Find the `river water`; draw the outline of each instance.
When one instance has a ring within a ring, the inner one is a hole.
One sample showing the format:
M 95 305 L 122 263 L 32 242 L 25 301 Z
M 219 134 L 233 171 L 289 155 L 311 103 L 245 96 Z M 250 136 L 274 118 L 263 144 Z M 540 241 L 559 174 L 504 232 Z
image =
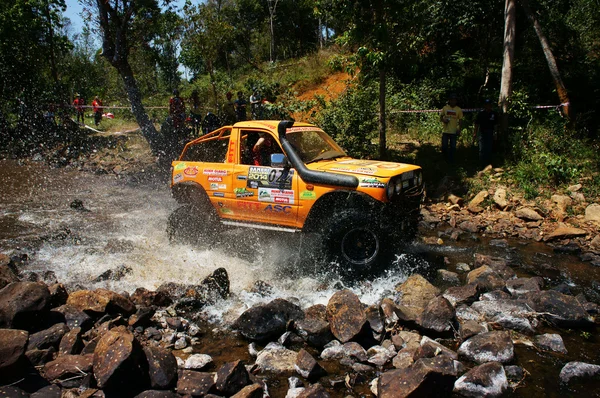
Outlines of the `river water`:
M 46 276 L 51 272 L 70 289 L 106 287 L 111 290 L 133 292 L 138 286 L 153 290 L 165 282 L 197 284 L 218 267 L 227 269 L 231 283 L 232 298 L 205 309 L 205 316 L 216 324 L 227 325 L 246 309 L 257 303 L 269 301 L 277 297 L 292 299 L 304 308 L 314 304 L 326 304 L 333 293 L 345 284 L 330 274 L 315 275 L 309 272 L 297 272 L 287 259 L 297 246 L 296 237 L 267 235 L 243 231 L 239 247 L 204 247 L 170 242 L 166 232 L 167 218 L 178 206 L 169 194 L 168 175 L 157 175 L 149 170 L 121 177 L 85 172 L 70 168 L 51 168 L 41 162 L 22 162 L 0 159 L 0 252 L 25 257 L 22 270 Z M 475 252 L 510 258 L 512 263 L 523 265 L 516 269 L 520 276 L 528 276 L 531 269 L 547 269 L 549 284 L 565 283 L 576 293 L 598 294 L 599 270 L 571 255 L 556 253 L 546 245 L 520 241 L 497 244 L 481 237 L 440 245 L 413 244 L 398 255 L 382 275 L 353 283 L 350 287 L 367 304 L 373 304 L 393 291 L 395 286 L 415 271 L 432 273 L 444 265 L 444 258 L 452 265 L 461 262 L 471 263 Z M 572 393 L 559 388 L 557 378 L 560 367 L 570 360 L 598 363 L 600 359 L 598 337 L 595 330 L 590 335 L 576 331 L 560 331 L 569 351 L 568 357 L 541 353 L 526 347 L 518 347 L 519 365 L 536 367 L 535 373 L 542 376 L 529 381 L 527 387 L 516 390 L 515 396 L 559 396 Z M 257 294 L 252 288 L 258 281 L 265 281 L 273 288 L 269 294 Z M 126 270 L 121 278 L 99 278 L 106 270 Z M 224 341 L 219 351 L 225 361 L 233 351 L 223 348 L 232 342 Z M 74 201 L 82 203 L 83 209 L 71 208 Z M 599 396 L 597 390 L 590 396 Z

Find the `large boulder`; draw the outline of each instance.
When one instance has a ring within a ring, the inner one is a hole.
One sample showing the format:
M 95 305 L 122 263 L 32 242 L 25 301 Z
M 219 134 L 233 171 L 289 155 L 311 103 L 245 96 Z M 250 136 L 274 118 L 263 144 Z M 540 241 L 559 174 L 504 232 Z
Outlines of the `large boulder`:
M 409 307 L 417 307 L 423 310 L 429 302 L 429 301 L 440 294 L 440 290 L 427 281 L 425 278 L 417 274 L 413 274 L 404 282 L 396 287 L 396 291 L 400 293 L 400 296 L 398 300 L 398 305 Z
M 312 346 L 317 348 L 321 348 L 334 338 L 328 322 L 320 318 L 307 318 L 295 322 L 296 333 Z
M 175 357 L 169 350 L 162 348 L 149 346 L 144 348 L 144 352 L 148 363 L 148 371 L 150 379 L 150 387 L 156 389 L 168 389 L 175 386 L 177 378 L 177 362 Z
M 506 287 L 509 292 L 512 296 L 519 297 L 527 293 L 532 292 L 540 291 L 543 286 L 543 279 L 540 277 L 535 277 L 531 278 L 517 278 L 506 281 Z
M 327 317 L 330 325 L 331 331 L 336 338 L 343 343 L 351 340 L 359 335 L 367 321 L 365 309 L 357 295 L 348 290 L 343 290 L 335 293 L 330 299 L 327 306 Z
M 489 195 L 489 192 L 486 190 L 482 190 L 469 202 L 468 206 L 468 210 L 473 213 L 479 213 L 483 211 L 482 205 L 485 200 Z
M 392 398 L 425 396 L 443 396 L 448 395 L 452 390 L 457 374 L 455 369 L 454 360 L 444 355 L 440 355 L 434 358 L 426 358 L 420 359 L 407 368 L 388 371 L 382 374 L 379 378 L 377 388 L 378 394 L 378 398 Z
M 7 328 L 20 327 L 27 329 L 31 322 L 39 312 L 47 308 L 50 297 L 50 292 L 45 284 L 34 282 L 15 282 L 7 285 L 0 292 L 0 328 Z
M 429 302 L 417 320 L 418 325 L 424 329 L 440 333 L 450 331 L 455 313 L 454 307 L 451 304 L 447 299 L 441 296 L 437 296 Z
M 12 366 L 16 364 L 23 356 L 26 350 L 29 336 L 28 332 L 23 330 L 7 329 L 0 329 L 0 375 Z
M 562 337 L 558 334 L 552 334 L 549 333 L 535 336 L 534 336 L 533 340 L 536 346 L 537 347 L 542 350 L 557 352 L 564 354 L 567 354 L 568 352 L 564 344 Z
M 119 326 L 104 333 L 100 338 L 94 351 L 93 362 L 93 373 L 99 387 L 108 390 L 124 392 L 131 391 L 149 384 L 147 379 L 148 375 L 144 365 L 145 360 L 143 351 L 138 341 L 134 338 L 133 334 L 123 326 Z
M 232 326 L 237 330 L 245 337 L 251 340 L 264 341 L 277 337 L 285 332 L 287 324 L 290 320 L 298 320 L 304 318 L 304 314 L 298 306 L 290 302 L 283 299 L 276 299 L 268 303 L 255 306 L 247 310 L 239 316 Z
M 566 364 L 561 370 L 559 376 L 561 383 L 565 384 L 569 384 L 576 381 L 588 379 L 593 378 L 597 379 L 600 375 L 600 365 L 586 363 L 582 362 L 574 361 Z
M 558 292 L 554 290 L 547 290 L 545 291 L 535 292 L 527 294 L 527 301 L 530 307 L 536 311 L 543 314 L 546 319 L 560 326 L 572 327 L 589 325 L 594 322 L 585 309 L 575 297 Z
M 490 362 L 474 367 L 456 381 L 454 385 L 454 392 L 467 397 L 497 397 L 502 395 L 508 388 L 508 381 L 503 365 L 497 362 Z
M 509 333 L 502 331 L 493 331 L 475 335 L 460 345 L 458 352 L 461 356 L 478 363 L 495 362 L 493 361 L 504 363 L 510 362 L 514 356 L 514 347 Z

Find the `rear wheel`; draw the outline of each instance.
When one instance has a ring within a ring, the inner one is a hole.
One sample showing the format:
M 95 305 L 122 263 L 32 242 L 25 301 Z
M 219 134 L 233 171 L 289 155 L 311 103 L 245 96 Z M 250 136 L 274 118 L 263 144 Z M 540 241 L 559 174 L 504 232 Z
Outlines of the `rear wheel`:
M 387 256 L 387 243 L 382 233 L 377 216 L 355 211 L 348 211 L 335 214 L 332 220 L 326 228 L 324 234 L 324 244 L 328 261 L 338 263 L 340 274 L 348 276 L 361 276 L 371 274 L 383 265 Z

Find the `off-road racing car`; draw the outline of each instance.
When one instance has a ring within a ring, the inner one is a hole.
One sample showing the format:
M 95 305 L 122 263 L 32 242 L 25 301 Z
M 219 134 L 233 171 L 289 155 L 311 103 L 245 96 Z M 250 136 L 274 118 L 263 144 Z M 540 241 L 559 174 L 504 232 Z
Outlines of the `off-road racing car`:
M 415 165 L 371 160 L 359 160 L 351 158 L 321 129 L 314 125 L 289 121 L 266 121 L 241 122 L 218 129 L 188 143 L 178 159 L 172 162 L 171 188 L 174 198 L 185 207 L 187 224 L 195 224 L 197 233 L 208 239 L 224 226 L 257 228 L 292 233 L 317 234 L 328 262 L 340 264 L 343 270 L 360 274 L 371 271 L 380 264 L 391 242 L 412 239 L 416 230 L 423 193 L 423 179 L 421 167 Z M 182 234 L 183 223 L 170 224 L 170 235 Z

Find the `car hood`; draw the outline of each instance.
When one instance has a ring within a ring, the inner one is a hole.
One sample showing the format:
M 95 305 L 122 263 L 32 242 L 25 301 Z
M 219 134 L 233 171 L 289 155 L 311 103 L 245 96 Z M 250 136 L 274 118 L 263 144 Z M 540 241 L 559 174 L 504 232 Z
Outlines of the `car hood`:
M 420 167 L 415 165 L 374 160 L 366 160 L 347 158 L 336 159 L 338 160 L 326 161 L 320 161 L 306 165 L 310 169 L 327 172 L 362 175 L 381 177 L 391 177 L 412 170 L 420 169 Z

